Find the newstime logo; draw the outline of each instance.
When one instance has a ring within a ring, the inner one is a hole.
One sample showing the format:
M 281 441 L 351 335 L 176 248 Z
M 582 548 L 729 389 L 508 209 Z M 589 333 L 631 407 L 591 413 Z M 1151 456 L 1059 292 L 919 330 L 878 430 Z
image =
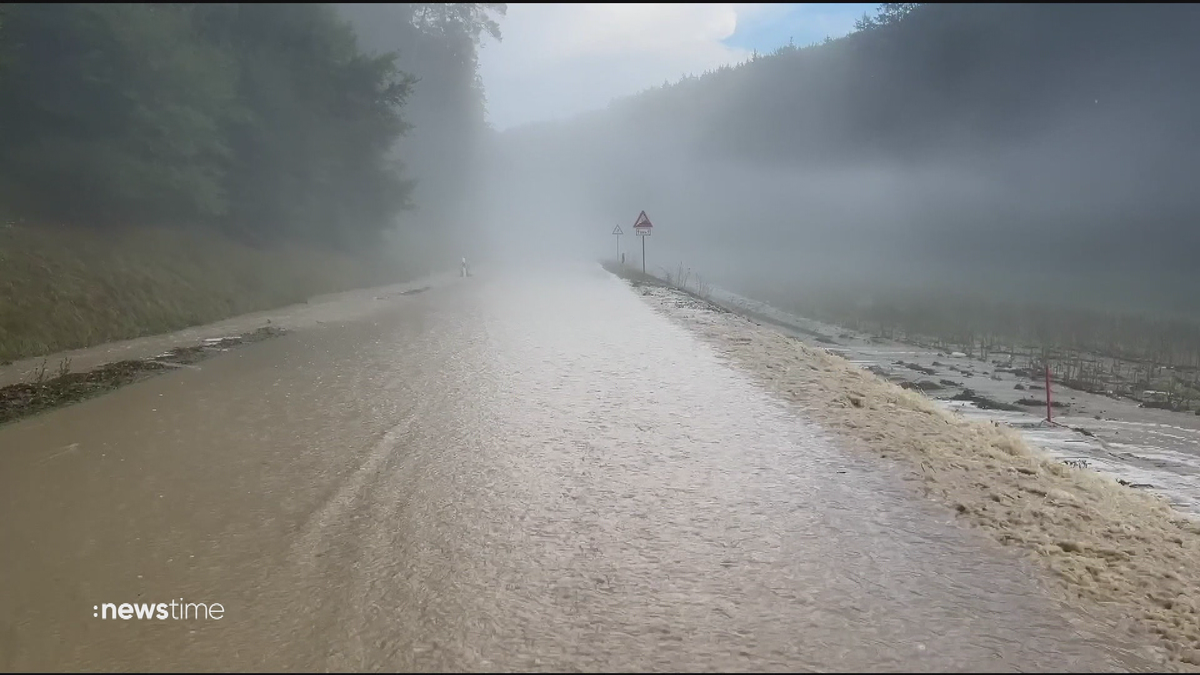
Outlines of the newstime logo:
M 223 617 L 224 609 L 220 603 L 185 603 L 181 600 L 164 603 L 105 603 L 93 606 L 94 611 L 93 616 L 101 619 L 142 620 L 219 620 Z

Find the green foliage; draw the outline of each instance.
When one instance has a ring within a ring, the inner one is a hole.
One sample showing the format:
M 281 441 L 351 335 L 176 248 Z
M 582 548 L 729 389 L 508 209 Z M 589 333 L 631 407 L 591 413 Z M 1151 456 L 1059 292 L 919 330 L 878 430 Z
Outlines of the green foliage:
M 332 252 L 328 247 L 287 241 L 268 248 L 251 246 L 203 229 L 151 227 L 63 227 L 43 225 L 0 225 L 0 365 L 12 360 L 180 329 L 237 315 L 305 301 L 312 296 L 399 281 L 412 276 L 383 251 Z
M 204 10 L 203 31 L 208 40 L 227 46 L 241 65 L 237 93 L 246 113 L 231 121 L 227 127 L 234 159 L 226 175 L 225 187 L 233 197 L 231 224 L 252 235 L 261 235 L 264 222 L 287 234 L 337 244 L 362 244 L 388 225 L 394 212 L 408 205 L 409 186 L 385 155 L 393 143 L 409 128 L 398 112 L 412 88 L 413 78 L 397 71 L 392 53 L 373 57 L 359 54 L 354 33 L 327 5 L 248 4 Z
M 912 11 L 921 6 L 922 3 L 883 3 L 878 6 L 876 17 L 871 17 L 865 13 L 855 23 L 855 31 L 862 32 L 897 23 L 909 15 Z
M 122 223 L 153 223 L 218 228 L 250 241 L 300 239 L 343 247 L 367 246 L 395 222 L 396 213 L 412 206 L 413 181 L 404 178 L 396 143 L 411 127 L 401 113 L 418 80 L 400 69 L 395 50 L 404 51 L 403 41 L 373 55 L 361 52 L 355 32 L 330 4 L 200 3 L 146 4 L 12 4 L 0 6 L 0 202 L 7 213 L 36 220 L 100 226 Z M 472 85 L 477 83 L 475 48 L 482 34 L 499 35 L 492 13 L 504 14 L 504 5 L 428 5 L 401 5 L 410 15 L 411 36 L 444 47 L 435 59 L 464 61 Z M 457 107 L 482 109 L 482 92 L 476 88 Z
M 104 4 L 12 4 L 5 29 L 11 62 L 0 90 L 0 106 L 6 122 L 0 130 L 0 148 L 4 153 L 2 182 L 10 205 L 28 214 L 61 220 L 90 219 L 110 222 L 139 215 L 162 220 L 186 214 L 207 217 L 223 215 L 228 205 L 220 184 L 221 166 L 229 151 L 220 129 L 223 119 L 234 106 L 234 63 L 218 50 L 192 38 L 187 12 L 173 5 Z
M 490 16 L 493 12 L 503 17 L 506 13 L 506 3 L 415 3 L 410 5 L 413 18 L 413 24 L 424 31 L 444 36 L 457 35 L 465 35 L 478 45 L 484 32 L 496 40 L 500 40 L 499 24 Z
M 480 163 L 476 154 L 488 133 L 483 87 L 478 74 L 477 50 L 484 37 L 499 39 L 497 19 L 507 13 L 505 4 L 442 4 L 352 3 L 338 5 L 338 10 L 354 27 L 364 51 L 397 54 L 397 66 L 417 77 L 406 109 L 406 117 L 415 128 L 392 149 L 419 180 L 412 193 L 420 208 L 409 216 L 447 242 L 470 236 L 462 231 L 470 219 L 472 193 L 480 180 L 474 169 Z

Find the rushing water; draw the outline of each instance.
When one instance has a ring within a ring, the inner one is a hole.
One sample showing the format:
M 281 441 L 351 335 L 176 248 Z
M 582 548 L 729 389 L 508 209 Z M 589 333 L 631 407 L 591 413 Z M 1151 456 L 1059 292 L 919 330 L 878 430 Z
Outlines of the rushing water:
M 0 666 L 6 669 L 607 670 L 990 670 L 1131 668 L 1141 663 L 1043 596 L 1026 562 L 957 526 L 940 508 L 913 498 L 876 459 L 852 455 L 640 300 L 623 283 L 596 268 L 565 268 L 537 274 L 491 272 L 403 299 L 373 318 L 293 333 L 54 412 L 0 428 Z M 176 598 L 224 604 L 221 621 L 102 620 L 91 616 L 98 602 L 165 602 Z

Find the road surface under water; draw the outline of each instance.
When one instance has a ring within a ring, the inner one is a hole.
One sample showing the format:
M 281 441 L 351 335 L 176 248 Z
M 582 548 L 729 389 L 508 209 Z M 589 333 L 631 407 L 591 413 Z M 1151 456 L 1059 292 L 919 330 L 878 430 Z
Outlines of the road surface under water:
M 1127 669 L 1142 663 L 1044 597 L 1027 562 L 954 524 L 948 513 L 914 497 L 878 459 L 853 456 L 639 299 L 625 284 L 595 267 L 532 274 L 484 273 L 400 300 L 369 319 L 300 331 L 0 429 L 0 667 L 7 669 L 494 670 Z M 177 599 L 223 605 L 221 620 L 104 620 L 92 615 L 101 603 L 158 603 Z

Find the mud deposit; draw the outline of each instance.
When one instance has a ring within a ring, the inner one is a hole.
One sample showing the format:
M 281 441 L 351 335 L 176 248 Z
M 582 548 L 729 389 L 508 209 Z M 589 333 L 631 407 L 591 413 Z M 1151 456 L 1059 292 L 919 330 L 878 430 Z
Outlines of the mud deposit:
M 186 367 L 232 348 L 282 335 L 286 331 L 272 326 L 266 326 L 256 330 L 235 336 L 205 340 L 197 345 L 175 348 L 152 358 L 123 360 L 102 365 L 85 372 L 71 373 L 69 359 L 63 359 L 52 372 L 46 362 L 39 368 L 31 382 L 22 382 L 0 388 L 0 424 L 77 402 L 135 382 L 160 372 L 174 368 Z
M 732 313 L 715 311 L 711 304 L 666 288 L 645 285 L 637 290 L 650 305 L 705 339 L 723 355 L 830 432 L 864 450 L 901 461 L 917 490 L 951 508 L 959 520 L 987 531 L 997 542 L 1022 549 L 1053 575 L 1052 591 L 1089 615 L 1125 631 L 1154 653 L 1165 667 L 1191 671 L 1200 665 L 1200 558 L 1200 524 L 1171 508 L 1164 499 L 1121 485 L 1113 478 L 1060 462 L 1027 445 L 1016 432 L 994 423 L 962 419 L 920 394 L 906 390 L 834 354 Z

